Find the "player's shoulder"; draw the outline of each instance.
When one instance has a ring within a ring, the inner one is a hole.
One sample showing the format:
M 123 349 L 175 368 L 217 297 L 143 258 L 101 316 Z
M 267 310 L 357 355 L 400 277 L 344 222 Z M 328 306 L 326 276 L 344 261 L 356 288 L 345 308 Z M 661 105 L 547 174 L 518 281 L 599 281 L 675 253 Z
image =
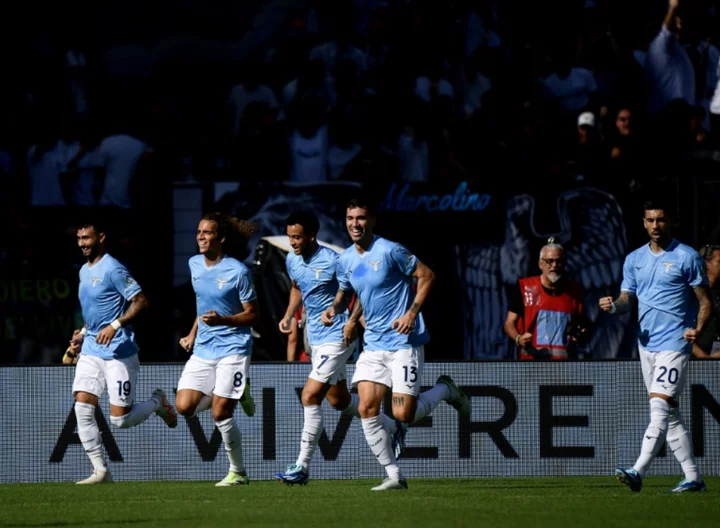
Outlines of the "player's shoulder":
M 377 237 L 375 244 L 380 249 L 385 253 L 400 252 L 406 255 L 411 253 L 410 251 L 404 244 L 381 237 Z
M 104 263 L 106 271 L 114 272 L 118 272 L 122 273 L 128 271 L 126 266 L 115 258 L 109 254 L 106 254 L 104 258 Z
M 250 269 L 241 261 L 233 257 L 226 256 L 223 260 L 223 266 L 228 269 L 236 273 L 241 276 L 245 275 L 250 273 Z
M 351 262 L 354 257 L 357 253 L 354 244 L 346 248 L 345 251 L 338 256 L 338 262 L 342 264 Z
M 400 245 L 395 242 L 380 236 L 376 236 L 374 242 L 374 246 L 379 249 L 386 250 L 384 251 L 389 251 Z
M 648 244 L 644 244 L 631 252 L 626 256 L 626 261 L 633 261 L 638 259 L 648 254 Z
M 298 260 L 302 256 L 296 255 L 293 251 L 289 251 L 286 256 L 285 260 L 287 267 L 291 267 L 296 264 Z
M 318 257 L 323 260 L 333 262 L 338 260 L 341 254 L 333 249 L 326 246 L 320 245 L 318 253 Z
M 194 267 L 199 266 L 201 265 L 204 258 L 202 254 L 197 254 L 192 256 L 188 259 L 188 263 L 190 267 Z
M 686 261 L 690 261 L 695 259 L 700 258 L 699 252 L 692 247 L 688 245 L 678 241 L 676 247 L 675 245 L 674 251 L 677 252 L 678 257 Z

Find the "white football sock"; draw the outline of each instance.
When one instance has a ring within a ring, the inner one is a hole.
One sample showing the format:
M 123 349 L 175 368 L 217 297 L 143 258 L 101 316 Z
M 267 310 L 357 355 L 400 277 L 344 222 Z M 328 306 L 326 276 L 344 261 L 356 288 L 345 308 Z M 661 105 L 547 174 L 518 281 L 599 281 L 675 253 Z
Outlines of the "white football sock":
M 690 435 L 686 428 L 681 416 L 679 408 L 671 409 L 669 419 L 668 430 L 666 440 L 667 444 L 681 465 L 686 479 L 690 481 L 701 482 L 702 480 L 696 463 L 693 454 L 693 447 Z
M 212 404 L 212 396 L 203 394 L 192 415 L 192 418 L 196 416 L 200 413 L 210 408 Z
M 307 470 L 318 444 L 324 428 L 321 407 L 317 405 L 304 406 L 304 422 L 301 437 L 301 443 L 300 450 L 296 465 L 302 466 Z
M 657 398 L 650 399 L 650 423 L 644 435 L 641 450 L 641 454 L 633 467 L 643 478 L 651 463 L 665 441 L 667 433 L 669 418 L 671 408 L 665 399 Z
M 87 454 L 95 470 L 102 470 L 107 469 L 105 462 L 101 437 L 98 425 L 95 416 L 95 406 L 85 403 L 76 402 L 74 406 L 77 421 L 78 435 Z
M 128 428 L 133 427 L 142 423 L 148 419 L 148 417 L 160 407 L 160 402 L 152 398 L 143 402 L 133 405 L 130 412 L 128 414 L 121 416 L 111 416 L 111 423 L 118 428 Z
M 342 413 L 350 416 L 360 418 L 358 409 L 359 401 L 359 396 L 356 394 L 350 394 L 351 400 L 347 407 L 341 411 Z
M 359 400 L 359 396 L 356 394 L 350 394 L 351 398 L 350 402 L 346 408 L 342 410 L 342 413 L 354 417 L 361 418 L 358 410 Z M 383 426 L 389 431 L 391 435 L 394 435 L 397 430 L 397 426 L 395 420 L 383 413 L 380 414 L 383 421 Z
M 439 383 L 430 389 L 420 394 L 417 399 L 417 406 L 415 415 L 412 424 L 429 415 L 430 415 L 440 402 L 446 400 L 450 395 L 450 391 L 447 385 L 443 383 Z
M 376 457 L 378 461 L 385 469 L 389 477 L 398 480 L 402 478 L 392 447 L 392 441 L 388 430 L 383 426 L 383 422 L 379 415 L 371 418 L 362 418 L 362 425 L 365 438 L 371 450 Z
M 216 421 L 215 423 L 221 435 L 230 463 L 230 471 L 236 473 L 245 474 L 245 469 L 243 461 L 241 433 L 233 418 L 231 418 L 221 421 Z

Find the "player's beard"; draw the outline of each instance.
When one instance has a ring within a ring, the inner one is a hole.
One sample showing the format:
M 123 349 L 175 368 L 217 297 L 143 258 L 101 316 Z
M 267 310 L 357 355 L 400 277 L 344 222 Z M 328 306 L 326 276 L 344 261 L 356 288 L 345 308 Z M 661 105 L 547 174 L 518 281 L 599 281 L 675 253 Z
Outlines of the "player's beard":
M 88 262 L 92 262 L 96 259 L 99 254 L 99 246 L 97 244 L 89 246 L 89 251 L 86 257 L 88 261 Z
M 557 272 L 548 272 L 547 277 L 548 275 L 548 280 L 553 284 L 557 284 L 562 277 L 562 274 Z

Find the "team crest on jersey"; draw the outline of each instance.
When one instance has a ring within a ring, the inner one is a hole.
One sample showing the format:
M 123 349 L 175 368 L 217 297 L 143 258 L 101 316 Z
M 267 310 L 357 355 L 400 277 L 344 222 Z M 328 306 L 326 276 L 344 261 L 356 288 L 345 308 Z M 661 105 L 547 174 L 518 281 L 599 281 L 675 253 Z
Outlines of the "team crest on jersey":
M 674 263 L 670 262 L 662 262 L 662 263 L 665 267 L 665 272 L 669 274 L 670 270 L 674 265 Z
M 92 277 L 91 279 L 92 283 L 92 287 L 95 288 L 97 284 L 97 283 L 102 282 L 102 278 L 96 277 Z
M 315 268 L 311 268 L 311 269 L 315 274 L 315 279 L 318 280 L 319 280 L 320 276 L 320 273 L 325 269 L 323 268 L 319 269 Z
M 372 267 L 373 271 L 378 272 L 379 270 L 379 266 L 381 262 L 380 260 L 375 260 L 377 261 L 369 261 L 368 264 Z
M 218 288 L 221 290 L 222 290 L 225 284 L 230 281 L 223 279 L 216 279 L 218 284 Z

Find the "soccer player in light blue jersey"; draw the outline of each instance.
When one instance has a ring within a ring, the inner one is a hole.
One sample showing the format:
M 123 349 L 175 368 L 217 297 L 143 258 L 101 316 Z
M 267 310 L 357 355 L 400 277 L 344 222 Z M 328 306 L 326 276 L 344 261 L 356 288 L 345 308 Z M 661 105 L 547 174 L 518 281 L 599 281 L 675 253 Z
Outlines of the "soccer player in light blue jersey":
M 130 428 L 145 421 L 154 412 L 170 427 L 177 427 L 177 415 L 161 389 L 155 389 L 151 398 L 140 403 L 135 403 L 136 383 L 139 371 L 138 349 L 131 323 L 149 304 L 139 285 L 123 265 L 105 251 L 106 232 L 96 223 L 81 225 L 77 231 L 77 243 L 87 260 L 80 270 L 79 296 L 84 322 L 82 329 L 75 331 L 67 355 L 79 357 L 76 367 L 73 389 L 79 438 L 94 467 L 93 475 L 77 484 L 96 484 L 113 482 L 112 477 L 104 458 L 100 431 L 95 416 L 99 398 L 107 389 L 110 401 L 111 424 L 120 428 Z
M 287 218 L 287 232 L 292 250 L 286 257 L 286 267 L 292 283 L 287 311 L 278 326 L 282 333 L 290 334 L 293 315 L 302 303 L 307 313 L 307 337 L 311 350 L 312 369 L 302 393 L 301 399 L 304 410 L 304 423 L 299 456 L 295 464 L 289 465 L 285 471 L 276 474 L 276 478 L 288 484 L 306 484 L 309 478 L 309 466 L 324 428 L 321 407 L 323 399 L 327 397 L 332 407 L 348 415 L 359 417 L 358 407 L 359 397 L 349 393 L 346 384 L 346 362 L 355 349 L 357 321 L 353 320 L 348 325 L 349 315 L 347 311 L 336 314 L 331 325 L 325 326 L 321 320 L 322 313 L 332 305 L 339 289 L 336 271 L 339 255 L 334 249 L 319 245 L 317 238 L 319 223 L 315 215 L 306 212 L 294 212 Z M 393 448 L 397 457 L 402 453 L 407 425 L 382 414 L 383 424 L 393 438 Z M 357 310 L 354 317 L 360 316 Z
M 666 442 L 681 465 L 685 477 L 671 492 L 702 491 L 706 489 L 694 458 L 691 439 L 680 414 L 678 399 L 685 385 L 687 368 L 693 343 L 709 317 L 712 307 L 707 287 L 708 283 L 703 260 L 694 249 L 677 241 L 671 234 L 671 211 L 666 203 L 650 201 L 644 205 L 644 226 L 650 238 L 650 242 L 629 254 L 625 259 L 620 296 L 616 299 L 605 297 L 599 300 L 600 308 L 609 313 L 627 313 L 636 302 L 638 309 L 638 345 L 642 371 L 650 402 L 650 422 L 643 439 L 640 455 L 632 469 L 616 468 L 616 477 L 633 491 L 641 491 L 644 476 L 661 447 Z
M 241 433 L 233 417 L 238 400 L 248 416 L 254 415 L 254 403 L 249 394 L 249 372 L 253 340 L 250 326 L 257 321 L 259 312 L 251 272 L 243 263 L 231 256 L 237 245 L 245 243 L 253 231 L 253 224 L 220 213 L 209 213 L 202 218 L 197 229 L 196 238 L 200 254 L 191 257 L 189 261 L 192 285 L 196 295 L 197 315 L 190 334 L 180 340 L 181 346 L 192 355 L 187 362 L 179 381 L 176 402 L 177 411 L 184 416 L 192 416 L 211 407 L 214 421 L 221 434 L 230 462 L 229 473 L 216 486 L 248 485 L 249 481 L 243 462 Z
M 364 435 L 372 451 L 387 473 L 387 478 L 371 490 L 378 491 L 407 489 L 407 483 L 400 470 L 392 446 L 392 439 L 379 416 L 381 403 L 388 389 L 392 387 L 392 407 L 394 416 L 404 423 L 413 423 L 430 414 L 440 401 L 446 401 L 464 416 L 470 416 L 470 401 L 448 376 L 441 376 L 433 388 L 420 395 L 423 367 L 423 347 L 430 339 L 420 311 L 434 283 L 434 273 L 414 255 L 401 245 L 373 234 L 376 218 L 365 200 L 353 200 L 348 203 L 346 213 L 346 225 L 353 244 L 338 258 L 337 275 L 340 288 L 332 305 L 322 315 L 323 324 L 330 326 L 334 324 L 334 319 L 344 312 L 353 290 L 359 298 L 365 320 L 363 351 L 357 361 L 352 383 L 358 387 L 360 413 Z M 417 291 L 413 292 L 415 280 Z

